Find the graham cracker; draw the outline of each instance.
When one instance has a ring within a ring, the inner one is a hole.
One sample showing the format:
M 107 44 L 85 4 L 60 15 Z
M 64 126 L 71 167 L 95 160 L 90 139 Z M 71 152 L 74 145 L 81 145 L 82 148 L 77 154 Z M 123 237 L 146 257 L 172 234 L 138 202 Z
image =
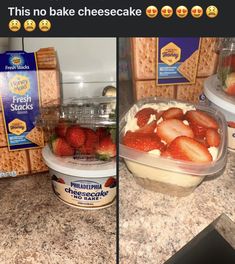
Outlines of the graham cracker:
M 39 70 L 38 73 L 40 90 L 41 104 L 43 106 L 59 105 L 60 101 L 60 91 L 59 78 L 59 74 L 57 70 Z
M 1 126 L 0 127 L 0 147 L 4 147 L 8 146 L 7 141 L 7 139 L 5 131 L 5 127 Z
M 203 85 L 205 78 L 197 78 L 195 84 L 190 84 L 178 85 L 177 88 L 177 94 L 176 98 L 179 100 L 187 101 L 189 102 L 198 103 L 199 101 L 199 97 L 203 91 Z
M 57 68 L 57 59 L 55 49 L 52 47 L 48 47 L 50 48 L 45 48 L 39 49 L 36 53 L 37 60 L 37 64 L 39 69 L 53 69 Z
M 193 83 L 195 81 L 197 70 L 197 64 L 198 60 L 199 52 L 197 49 L 193 54 L 182 63 L 181 64 L 178 68 L 178 72 L 182 74 L 186 79 L 190 81 L 190 83 Z
M 26 150 L 20 150 L 18 151 L 10 151 L 8 155 L 10 156 L 10 160 L 12 165 L 12 170 L 15 171 L 16 171 L 17 175 L 22 175 L 29 174 L 30 170 L 29 169 L 29 165 L 28 158 Z
M 217 69 L 218 59 L 218 54 L 215 52 L 217 43 L 217 38 L 214 38 L 210 37 L 208 38 L 201 38 L 201 45 L 199 59 L 197 75 L 199 77 L 206 77 L 215 74 Z
M 48 167 L 46 165 L 43 160 L 42 154 L 42 150 L 40 149 L 30 149 L 29 152 L 30 168 L 32 173 L 41 172 L 43 172 L 48 171 Z
M 136 81 L 134 87 L 135 85 L 136 98 L 137 100 L 148 97 L 152 97 L 156 96 L 157 97 L 161 97 L 173 99 L 175 96 L 175 86 L 173 85 L 156 85 L 156 80 L 150 80 L 148 81 Z
M 3 120 L 3 116 L 1 112 L 0 115 L 0 147 L 4 147 L 8 145 L 7 142 L 7 137 L 5 131 L 4 123 Z
M 26 139 L 27 139 L 33 143 L 39 146 L 43 146 L 44 144 L 44 137 L 42 128 L 36 127 L 35 127 L 27 134 Z
M 9 152 L 7 147 L 3 147 L 5 148 L 0 148 L 0 172 L 11 172 L 12 170 L 12 166 L 10 158 Z
M 134 75 L 136 80 L 140 80 L 155 79 L 156 75 L 156 38 L 133 38 L 131 39 L 132 59 L 132 67 Z
M 4 126 L 3 115 L 4 114 L 0 113 L 0 126 Z

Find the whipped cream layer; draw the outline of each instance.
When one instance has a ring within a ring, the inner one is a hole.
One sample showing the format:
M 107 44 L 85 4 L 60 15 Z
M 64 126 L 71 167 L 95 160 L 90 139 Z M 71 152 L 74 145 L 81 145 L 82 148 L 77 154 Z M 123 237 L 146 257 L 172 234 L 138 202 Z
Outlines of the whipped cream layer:
M 184 114 L 188 111 L 192 110 L 196 110 L 196 109 L 193 105 L 185 103 L 186 104 L 182 103 L 170 102 L 168 103 L 149 103 L 142 105 L 144 106 L 139 107 L 136 105 L 133 106 L 130 110 L 126 116 L 125 121 L 126 121 L 126 125 L 124 129 L 124 133 L 127 133 L 125 132 L 129 131 L 133 132 L 139 129 L 139 127 L 137 124 L 137 118 L 135 118 L 136 113 L 141 110 L 145 108 L 151 108 L 158 111 L 158 112 L 167 110 L 168 109 L 172 107 L 177 107 L 182 109 Z M 148 124 L 157 119 L 155 115 L 151 115 L 148 121 Z M 160 118 L 157 123 L 157 124 L 161 122 L 162 120 L 162 118 Z M 185 124 L 189 124 L 187 122 L 187 120 Z

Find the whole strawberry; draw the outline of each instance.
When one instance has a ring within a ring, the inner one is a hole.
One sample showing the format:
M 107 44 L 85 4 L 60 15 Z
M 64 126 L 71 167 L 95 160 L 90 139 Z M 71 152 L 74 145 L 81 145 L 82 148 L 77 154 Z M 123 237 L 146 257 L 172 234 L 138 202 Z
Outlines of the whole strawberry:
M 75 152 L 75 150 L 68 144 L 64 138 L 58 138 L 60 137 L 53 139 L 51 143 L 52 151 L 55 155 L 60 156 L 73 156 Z
M 105 137 L 109 135 L 110 135 L 110 134 L 107 128 L 105 127 L 99 127 L 96 129 L 96 133 L 99 139 L 100 140 Z
M 95 152 L 98 142 L 98 137 L 95 131 L 89 128 L 84 128 L 83 131 L 85 132 L 86 138 L 85 142 L 79 149 L 80 153 L 83 154 L 95 154 Z
M 64 121 L 60 121 L 55 128 L 55 134 L 59 137 L 65 137 L 66 135 L 67 130 L 70 125 L 68 122 Z
M 73 147 L 75 148 L 79 148 L 80 147 L 85 143 L 86 137 L 84 129 L 82 128 L 78 125 L 73 125 L 69 127 L 68 126 L 66 133 L 65 138 L 68 144 Z
M 101 140 L 98 145 L 96 151 L 97 158 L 101 160 L 109 160 L 111 158 L 116 156 L 116 144 L 113 143 L 111 136 L 107 136 L 102 139 Z

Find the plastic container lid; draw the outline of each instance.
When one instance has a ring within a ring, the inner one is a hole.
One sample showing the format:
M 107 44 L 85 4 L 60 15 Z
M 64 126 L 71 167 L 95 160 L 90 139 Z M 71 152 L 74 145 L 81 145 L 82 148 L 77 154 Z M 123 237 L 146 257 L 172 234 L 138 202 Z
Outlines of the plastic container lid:
M 68 175 L 72 176 L 83 177 L 94 178 L 99 177 L 99 178 L 112 176 L 116 175 L 116 160 L 114 159 L 110 161 L 89 161 L 85 160 L 75 159 L 72 157 L 60 157 L 56 156 L 53 154 L 48 146 L 46 146 L 42 151 L 42 155 L 45 162 L 49 168 L 58 172 Z
M 216 75 L 213 75 L 205 80 L 204 85 L 204 93 L 209 100 L 216 105 L 225 110 L 229 112 L 234 114 L 235 112 L 235 98 L 226 94 L 223 90 L 221 86 L 220 87 L 220 82 Z
M 116 97 L 104 97 L 95 97 L 73 98 L 67 99 L 63 101 L 61 105 L 51 106 L 45 106 L 40 109 L 40 114 L 37 119 L 37 125 L 44 128 L 56 126 L 60 119 L 64 119 L 73 123 L 77 123 L 80 125 L 92 125 L 93 127 L 98 126 L 116 126 Z

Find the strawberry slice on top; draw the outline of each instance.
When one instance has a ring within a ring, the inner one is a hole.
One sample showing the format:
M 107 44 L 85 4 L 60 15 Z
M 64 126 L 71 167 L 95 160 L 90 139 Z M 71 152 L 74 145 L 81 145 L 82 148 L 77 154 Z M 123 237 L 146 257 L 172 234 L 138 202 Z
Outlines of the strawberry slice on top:
M 156 149 L 158 149 L 160 150 L 164 148 L 164 144 L 162 143 L 160 139 L 156 134 L 157 133 L 144 133 L 132 132 L 128 131 L 123 138 L 123 144 L 131 148 L 132 148 L 146 152 Z
M 183 123 L 183 121 L 176 119 L 171 119 L 161 122 L 157 127 L 157 135 L 164 141 L 168 144 L 172 141 L 177 137 L 182 136 L 194 137 L 194 134 L 191 128 Z
M 189 123 L 193 123 L 197 125 L 202 127 L 209 128 L 218 129 L 219 127 L 219 126 L 216 120 L 212 117 L 206 113 L 202 111 L 198 110 L 190 110 L 185 114 L 185 118 Z
M 220 144 L 221 138 L 220 140 L 220 135 L 217 130 L 213 129 L 208 129 L 206 132 L 206 141 L 208 145 L 214 147 L 218 147 Z
M 179 136 L 181 137 L 178 137 L 174 140 L 171 143 L 168 147 L 167 150 L 170 154 L 172 158 L 181 160 L 190 161 L 197 163 L 205 163 L 210 162 L 213 160 L 211 155 L 207 148 L 196 140 L 195 139 L 184 136 Z
M 152 108 L 148 107 L 149 108 L 144 108 L 137 112 L 135 116 L 136 119 L 137 117 L 137 124 L 140 128 L 146 125 L 147 124 L 149 119 L 151 115 L 156 115 L 156 111 Z
M 172 107 L 168 109 L 163 112 L 162 115 L 163 120 L 172 119 L 177 119 L 182 120 L 184 116 L 183 110 L 179 108 L 175 107 Z
M 189 122 L 189 124 L 193 131 L 195 138 L 205 139 L 203 138 L 206 136 L 206 132 L 208 128 L 201 126 L 196 123 L 193 122 Z
M 152 121 L 151 123 L 147 124 L 134 132 L 143 133 L 154 133 L 154 129 L 155 130 L 157 125 L 156 121 Z

